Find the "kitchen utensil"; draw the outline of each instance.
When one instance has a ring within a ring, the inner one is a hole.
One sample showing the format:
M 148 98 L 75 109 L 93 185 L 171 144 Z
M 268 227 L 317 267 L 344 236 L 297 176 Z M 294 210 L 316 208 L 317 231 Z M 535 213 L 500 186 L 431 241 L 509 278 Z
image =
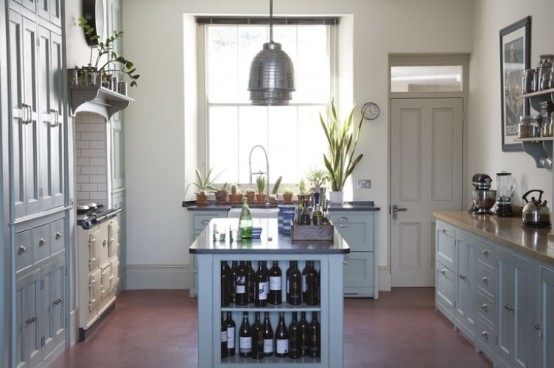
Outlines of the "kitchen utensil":
M 507 172 L 503 171 L 496 174 L 497 178 L 497 193 L 495 210 L 494 211 L 495 215 L 503 217 L 508 217 L 513 216 L 513 210 L 511 202 L 511 197 L 515 189 L 515 179 Z
M 547 205 L 547 201 L 542 201 L 543 190 L 530 190 L 523 195 L 522 198 L 527 203 L 524 207 L 522 211 L 522 217 L 523 225 L 537 227 L 551 227 L 550 216 L 550 211 Z M 538 200 L 533 196 L 531 197 L 531 201 L 528 201 L 527 196 L 535 192 L 539 193 Z
M 496 190 L 473 190 L 472 192 L 473 198 L 473 202 L 476 209 L 473 213 L 482 214 L 486 214 L 491 213 L 490 210 L 494 205 L 496 201 Z

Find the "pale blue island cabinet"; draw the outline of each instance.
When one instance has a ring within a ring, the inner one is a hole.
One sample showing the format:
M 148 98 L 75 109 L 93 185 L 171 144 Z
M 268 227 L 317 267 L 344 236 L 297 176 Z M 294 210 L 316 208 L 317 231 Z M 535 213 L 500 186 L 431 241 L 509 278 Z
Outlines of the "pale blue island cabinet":
M 236 219 L 215 219 L 211 220 L 189 248 L 189 252 L 197 258 L 198 270 L 198 367 L 259 367 L 266 366 L 283 368 L 288 367 L 343 367 L 343 268 L 344 256 L 350 252 L 350 247 L 335 228 L 333 241 L 291 241 L 290 237 L 278 233 L 278 219 L 254 219 L 254 226 L 263 227 L 260 239 L 238 241 L 230 239 L 228 228 L 236 225 Z M 321 326 L 320 334 L 321 354 L 318 358 L 304 357 L 297 359 L 283 358 L 272 356 L 257 360 L 249 357 L 244 359 L 238 355 L 238 348 L 235 356 L 221 359 L 221 312 L 230 312 L 236 325 L 236 341 L 238 341 L 238 332 L 244 311 L 248 313 L 250 324 L 254 321 L 254 312 L 269 312 L 274 332 L 277 325 L 279 312 L 284 312 L 286 326 L 290 324 L 293 313 L 306 312 L 309 319 L 314 311 Z M 233 261 L 252 261 L 254 268 L 258 261 L 277 261 L 282 271 L 283 303 L 275 306 L 256 307 L 252 304 L 244 306 L 232 305 L 225 307 L 221 307 L 221 262 L 226 261 L 229 265 Z M 298 261 L 298 266 L 301 270 L 307 260 L 315 261 L 315 266 L 320 275 L 320 303 L 314 306 L 302 305 L 288 305 L 285 299 L 286 272 L 290 261 Z M 214 227 L 226 234 L 225 239 L 214 237 Z
M 554 243 L 549 238 L 551 229 L 523 227 L 519 217 L 506 218 L 489 215 L 473 215 L 463 211 L 435 212 L 436 222 L 436 308 L 447 317 L 462 334 L 492 361 L 495 367 L 550 368 L 554 366 L 554 258 Z

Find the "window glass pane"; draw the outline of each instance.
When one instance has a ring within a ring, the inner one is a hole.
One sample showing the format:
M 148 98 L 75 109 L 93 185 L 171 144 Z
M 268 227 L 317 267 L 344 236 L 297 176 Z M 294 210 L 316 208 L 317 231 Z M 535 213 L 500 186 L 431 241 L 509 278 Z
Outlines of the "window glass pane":
M 391 67 L 391 92 L 459 92 L 463 90 L 462 79 L 462 65 L 455 65 L 453 66 L 395 66 Z

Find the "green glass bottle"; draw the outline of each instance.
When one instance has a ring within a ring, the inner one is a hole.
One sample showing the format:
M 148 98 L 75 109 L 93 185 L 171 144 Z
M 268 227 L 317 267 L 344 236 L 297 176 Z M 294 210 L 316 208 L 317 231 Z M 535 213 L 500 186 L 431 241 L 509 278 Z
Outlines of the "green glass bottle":
M 251 215 L 248 204 L 248 201 L 246 197 L 244 197 L 243 200 L 241 212 L 239 222 L 239 231 L 241 239 L 252 239 L 252 231 L 253 223 Z

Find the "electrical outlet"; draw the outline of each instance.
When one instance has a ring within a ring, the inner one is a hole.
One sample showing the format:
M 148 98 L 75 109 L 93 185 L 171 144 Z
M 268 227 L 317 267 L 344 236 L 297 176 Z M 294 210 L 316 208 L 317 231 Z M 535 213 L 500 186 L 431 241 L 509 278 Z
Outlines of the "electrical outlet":
M 371 180 L 367 179 L 358 179 L 357 182 L 357 188 L 359 189 L 361 188 L 366 189 L 371 188 Z

